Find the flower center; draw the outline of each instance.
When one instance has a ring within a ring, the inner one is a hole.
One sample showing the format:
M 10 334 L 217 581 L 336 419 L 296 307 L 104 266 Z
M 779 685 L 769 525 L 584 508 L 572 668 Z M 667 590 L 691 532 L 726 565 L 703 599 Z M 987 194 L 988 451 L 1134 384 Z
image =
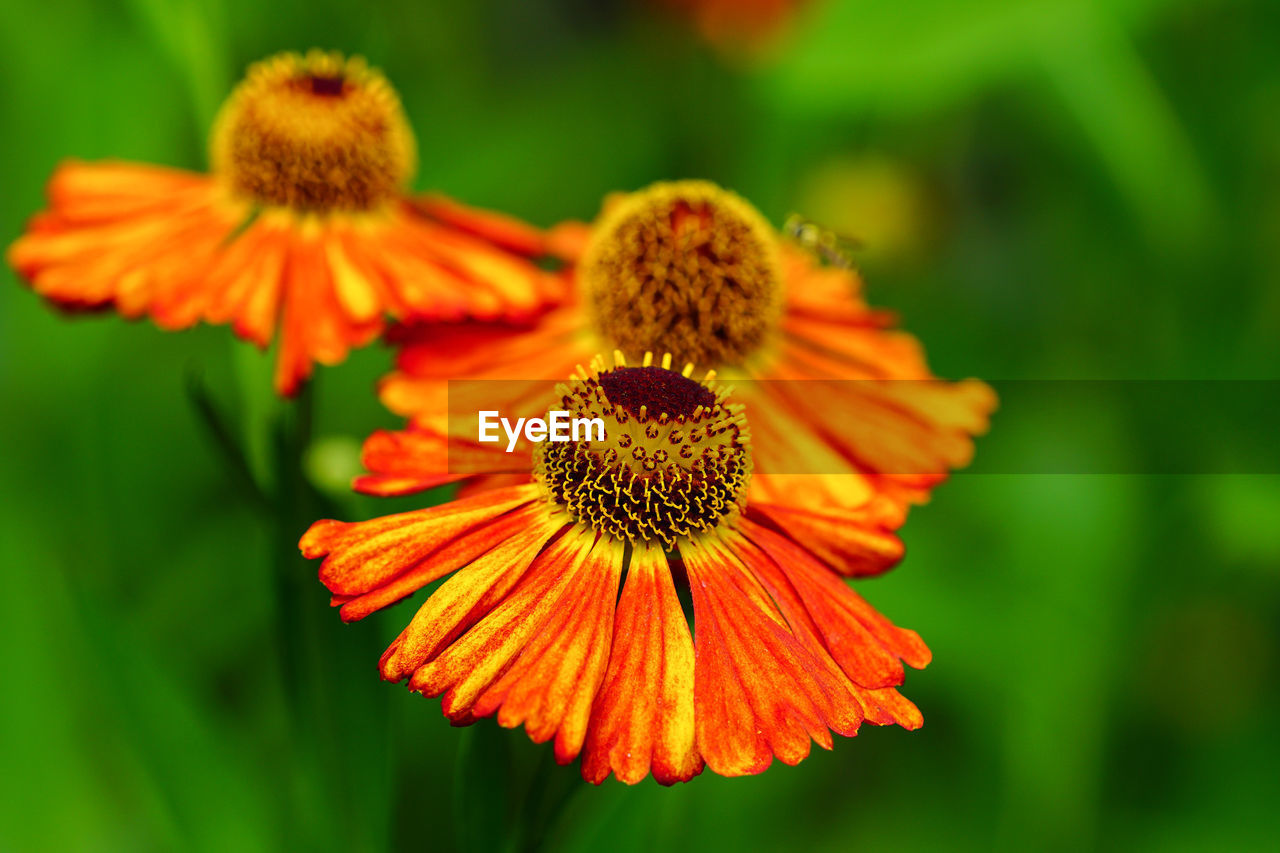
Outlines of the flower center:
M 562 408 L 576 417 L 601 418 L 605 425 L 604 441 L 545 442 L 539 445 L 534 473 L 552 501 L 563 506 L 572 518 L 606 534 L 635 543 L 660 541 L 670 549 L 679 538 L 710 529 L 740 513 L 752 467 L 748 430 L 741 406 L 726 403 L 726 394 L 712 386 L 713 373 L 703 383 L 689 377 L 691 365 L 681 374 L 669 369 L 670 356 L 664 358 L 662 367 L 652 366 L 647 355 L 643 367 L 618 366 L 606 370 L 600 358 L 567 385 L 558 386 Z
M 630 195 L 606 212 L 593 230 L 579 269 L 597 327 L 610 342 L 632 358 L 648 351 L 670 352 L 680 361 L 717 365 L 738 365 L 764 344 L 778 323 L 781 306 L 781 273 L 777 237 L 763 217 L 743 199 L 704 180 L 658 183 Z
M 369 69 L 361 58 L 344 59 L 340 54 L 313 51 L 304 56 L 289 52 L 255 64 L 222 107 L 212 133 L 211 152 L 214 171 L 226 178 L 235 191 L 266 205 L 282 205 L 304 210 L 368 210 L 392 198 L 410 178 L 415 166 L 415 143 L 396 93 L 379 72 Z

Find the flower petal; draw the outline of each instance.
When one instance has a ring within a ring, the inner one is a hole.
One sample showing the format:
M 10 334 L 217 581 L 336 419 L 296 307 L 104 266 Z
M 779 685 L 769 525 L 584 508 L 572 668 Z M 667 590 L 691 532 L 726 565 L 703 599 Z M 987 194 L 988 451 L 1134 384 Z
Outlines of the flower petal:
M 866 721 L 874 725 L 898 725 L 909 731 L 919 729 L 923 724 L 923 718 L 917 707 L 894 688 L 885 688 L 873 690 L 867 690 L 854 685 L 854 694 L 862 707 Z
M 39 294 L 67 309 L 78 310 L 111 305 L 129 318 L 150 314 L 164 328 L 178 328 L 195 322 L 197 313 L 176 308 L 176 294 L 202 285 L 202 276 L 214 262 L 224 240 L 248 215 L 247 206 L 230 200 L 213 179 L 191 172 L 118 162 L 86 163 L 70 161 L 60 165 L 49 182 L 50 211 L 34 217 L 26 233 L 9 248 L 8 260 Z
M 623 547 L 607 540 L 596 541 L 595 534 L 573 529 L 541 554 L 506 600 L 434 660 L 419 668 L 409 686 L 431 696 L 444 692 L 443 709 L 451 719 L 473 719 L 499 713 L 499 722 L 507 728 L 525 724 L 533 741 L 542 742 L 556 735 L 556 759 L 565 764 L 579 753 L 587 728 L 590 710 L 608 660 L 615 605 L 622 567 Z
M 543 508 L 540 521 L 532 512 L 527 521 L 508 538 L 458 570 L 427 599 L 404 630 L 384 653 L 379 664 L 383 677 L 390 681 L 400 681 L 437 656 L 454 640 L 500 603 L 525 573 L 539 553 L 563 523 L 562 519 L 548 519 Z
M 721 543 L 695 541 L 681 548 L 693 595 L 695 617 L 697 736 L 698 749 L 715 772 L 728 776 L 755 774 L 767 768 L 775 755 L 786 764 L 796 764 L 809 754 L 811 738 L 827 749 L 833 745 L 829 729 L 845 735 L 855 734 L 862 719 L 861 707 L 852 694 L 846 679 L 797 639 L 749 569 Z
M 694 678 L 694 651 L 688 625 L 677 597 L 665 556 L 657 547 L 637 546 L 633 553 L 615 617 L 613 643 L 605 678 L 592 710 L 581 771 L 585 779 L 598 785 L 612 772 L 619 780 L 632 785 L 647 777 L 651 769 L 656 780 L 664 785 L 687 780 L 700 773 L 704 764 L 695 745 Z
M 564 307 L 545 313 L 536 325 L 512 328 L 510 324 L 484 323 L 455 324 L 421 323 L 397 326 L 387 336 L 401 347 L 396 357 L 396 370 L 379 383 L 379 397 L 391 411 L 411 417 L 414 423 L 444 433 L 449 432 L 448 413 L 464 410 L 452 396 L 462 390 L 483 396 L 486 403 L 511 418 L 543 415 L 554 398 L 554 384 L 568 377 L 578 364 L 588 364 L 596 348 L 579 309 Z M 463 377 L 469 382 L 464 388 L 450 387 L 449 382 Z
M 900 561 L 905 553 L 905 545 L 892 529 L 902 522 L 899 506 L 879 497 L 865 508 L 851 510 L 810 508 L 808 500 L 798 504 L 782 500 L 758 501 L 751 504 L 750 514 L 754 518 L 763 517 L 842 575 L 853 577 L 874 576 L 890 569 Z M 888 505 L 890 512 L 882 513 L 877 508 Z
M 475 236 L 515 253 L 531 257 L 544 254 L 546 250 L 546 241 L 541 231 L 511 216 L 464 205 L 440 194 L 426 194 L 413 200 L 414 207 L 422 213 L 438 221 Z
M 164 329 L 182 328 L 202 319 L 212 323 L 233 322 L 236 333 L 264 348 L 280 332 L 275 384 L 279 393 L 291 396 L 311 374 L 313 363 L 336 364 L 380 333 L 385 317 L 452 321 L 478 317 L 508 321 L 529 318 L 565 296 L 565 276 L 542 270 L 527 256 L 545 251 L 540 232 L 503 215 L 489 214 L 438 198 L 423 206 L 401 199 L 370 211 L 304 210 L 271 204 L 256 210 L 252 202 L 233 193 L 222 179 L 171 169 L 109 161 L 100 163 L 65 162 L 49 182 L 50 211 L 37 215 L 8 252 L 8 259 L 36 292 L 68 311 L 113 307 L 128 319 L 148 315 Z
M 761 549 L 780 570 L 797 594 L 822 634 L 826 646 L 850 678 L 860 686 L 872 689 L 895 686 L 903 681 L 901 666 L 886 666 L 886 656 L 898 658 L 914 668 L 924 668 L 931 659 L 930 651 L 916 632 L 897 627 L 873 608 L 844 581 L 815 559 L 803 548 L 783 537 L 746 519 L 739 522 L 741 533 Z
M 333 594 L 351 596 L 363 595 L 409 572 L 450 543 L 472 531 L 482 532 L 494 519 L 533 502 L 538 495 L 532 486 L 523 486 L 493 492 L 427 509 L 388 516 L 364 522 L 347 523 L 330 520 L 316 522 L 301 539 L 300 548 L 306 558 L 324 557 L 320 570 L 320 579 Z

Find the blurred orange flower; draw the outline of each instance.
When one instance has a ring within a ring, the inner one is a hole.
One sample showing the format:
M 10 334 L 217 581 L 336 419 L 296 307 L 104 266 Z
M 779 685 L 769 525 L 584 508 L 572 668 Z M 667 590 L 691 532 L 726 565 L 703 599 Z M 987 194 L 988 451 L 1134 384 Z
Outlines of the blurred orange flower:
M 527 329 L 485 323 L 454 329 L 431 324 L 401 327 L 391 334 L 401 344 L 396 371 L 382 381 L 379 392 L 387 407 L 411 419 L 406 431 L 374 433 L 365 444 L 365 465 L 372 473 L 356 482 L 360 490 L 377 494 L 403 494 L 458 479 L 490 461 L 499 471 L 511 461 L 480 453 L 464 471 L 457 461 L 474 447 L 474 434 L 464 435 L 449 420 L 449 380 L 554 379 L 568 374 L 597 352 L 619 350 L 634 360 L 648 350 L 672 352 L 677 361 L 713 366 L 723 378 L 736 383 L 735 398 L 745 405 L 756 437 L 752 496 L 779 525 L 804 537 L 805 544 L 848 575 L 874 574 L 896 563 L 904 551 L 895 533 L 911 504 L 924 501 L 949 470 L 969 464 L 975 435 L 985 432 L 996 395 L 980 381 L 946 382 L 931 374 L 917 339 L 893 328 L 893 316 L 866 306 L 856 272 L 827 266 L 782 237 L 744 199 L 704 181 L 679 181 L 609 198 L 596 224 L 569 223 L 552 230 L 548 242 L 569 264 L 578 294 Z M 491 382 L 488 393 L 511 395 L 491 405 L 514 416 L 541 415 L 549 400 L 529 393 L 530 384 Z M 407 457 L 414 458 L 413 475 L 407 475 Z
M 356 523 L 317 521 L 300 542 L 305 557 L 324 559 L 319 571 L 345 621 L 359 620 L 448 575 L 380 659 L 381 676 L 429 696 L 443 695 L 442 712 L 458 726 L 495 714 L 502 727 L 524 726 L 535 743 L 552 740 L 560 764 L 582 755 L 583 778 L 598 784 L 611 774 L 630 784 L 651 773 L 663 785 L 690 779 L 705 767 L 728 777 L 763 772 L 775 758 L 793 765 L 808 755 L 811 739 L 829 750 L 832 734 L 853 735 L 863 721 L 915 729 L 923 723 L 918 709 L 894 689 L 904 681 L 903 664 L 923 668 L 931 654 L 915 632 L 893 626 L 816 557 L 778 533 L 767 507 L 747 500 L 753 451 L 743 410 L 712 379 L 700 382 L 647 360 L 641 367 L 597 362 L 557 389 L 563 411 L 605 420 L 604 441 L 539 443 L 531 478 L 439 506 Z M 400 462 L 413 477 L 414 459 L 387 457 L 383 468 L 392 475 Z M 678 597 L 680 588 L 691 595 L 693 632 Z
M 48 185 L 49 209 L 37 215 L 8 252 L 9 263 L 44 297 L 69 310 L 112 308 L 130 319 L 148 314 L 162 328 L 178 329 L 199 321 L 233 324 L 236 334 L 264 348 L 280 333 L 275 385 L 280 394 L 292 395 L 310 374 L 313 362 L 334 364 L 381 333 L 386 316 L 454 321 L 466 318 L 505 319 L 527 317 L 557 298 L 558 282 L 528 261 L 544 249 L 540 232 L 509 217 L 468 208 L 440 196 L 408 197 L 403 190 L 415 170 L 416 144 L 395 92 L 382 75 L 357 58 L 313 51 L 305 56 L 287 52 L 252 66 L 222 108 L 211 137 L 212 175 L 123 162 L 61 164 Z
M 727 50 L 760 50 L 768 47 L 784 34 L 800 7 L 805 4 L 805 0 L 658 0 L 661 4 L 688 18 L 698 33 L 712 45 Z

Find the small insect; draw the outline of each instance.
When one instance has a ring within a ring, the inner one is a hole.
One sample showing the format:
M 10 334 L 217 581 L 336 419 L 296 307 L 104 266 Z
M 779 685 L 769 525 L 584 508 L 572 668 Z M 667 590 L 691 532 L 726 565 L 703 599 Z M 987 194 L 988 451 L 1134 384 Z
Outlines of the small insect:
M 855 266 L 853 254 L 864 247 L 859 239 L 839 234 L 793 212 L 784 223 L 784 232 L 803 247 L 816 254 L 829 265 L 844 269 L 853 269 Z

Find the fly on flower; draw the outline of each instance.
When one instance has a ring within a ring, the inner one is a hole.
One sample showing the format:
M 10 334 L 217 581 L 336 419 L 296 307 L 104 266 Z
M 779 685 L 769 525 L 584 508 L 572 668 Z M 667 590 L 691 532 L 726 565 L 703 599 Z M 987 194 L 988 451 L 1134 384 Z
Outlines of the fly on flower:
M 319 573 L 346 621 L 359 620 L 445 577 L 379 661 L 382 677 L 441 700 L 444 714 L 458 726 L 494 715 L 504 728 L 524 725 L 535 743 L 554 739 L 555 758 L 563 765 L 581 755 L 583 778 L 598 784 L 610 775 L 634 784 L 651 773 L 662 784 L 689 780 L 706 766 L 727 777 L 763 772 L 775 758 L 793 765 L 809 754 L 811 740 L 831 749 L 833 732 L 853 736 L 862 722 L 918 728 L 921 713 L 895 689 L 904 681 L 903 664 L 923 668 L 931 656 L 916 632 L 896 627 L 853 591 L 831 568 L 781 533 L 776 519 L 748 496 L 754 457 L 745 413 L 713 379 L 694 380 L 692 364 L 675 373 L 669 358 L 632 367 L 618 353 L 612 366 L 598 360 L 556 391 L 559 409 L 606 421 L 605 441 L 539 444 L 531 477 L 432 508 L 355 523 L 319 521 L 300 540 L 304 556 L 323 559 Z M 410 486 L 420 475 L 408 454 L 384 464 Z M 692 597 L 692 631 L 677 594 L 682 588 Z
M 48 186 L 49 209 L 37 215 L 7 257 L 35 291 L 66 310 L 113 308 L 128 318 L 148 316 L 165 329 L 178 329 L 200 321 L 232 325 L 238 335 L 264 348 L 279 337 L 275 386 L 281 394 L 294 394 L 315 363 L 334 364 L 381 333 L 386 316 L 453 321 L 469 318 L 504 320 L 530 317 L 559 297 L 559 282 L 529 261 L 544 250 L 541 233 L 509 217 L 468 208 L 440 196 L 412 197 L 405 193 L 416 166 L 416 143 L 395 92 L 384 77 L 359 59 L 315 51 L 304 56 L 286 53 L 253 65 L 222 107 L 210 137 L 211 175 L 125 162 L 63 163 Z
M 826 265 L 772 227 L 755 208 L 738 196 L 706 181 L 676 181 L 609 198 L 595 224 L 567 223 L 551 231 L 548 242 L 568 263 L 578 293 L 531 328 L 515 330 L 496 324 L 453 329 L 431 324 L 396 329 L 392 337 L 402 344 L 395 370 L 379 389 L 387 407 L 410 418 L 408 430 L 376 433 L 365 443 L 365 463 L 372 473 L 359 481 L 361 490 L 383 494 L 401 493 L 404 456 L 413 455 L 419 473 L 435 472 L 437 483 L 455 479 L 447 460 L 474 450 L 467 437 L 450 433 L 448 380 L 551 379 L 568 374 L 595 352 L 619 349 L 633 359 L 650 350 L 672 352 L 678 360 L 710 366 L 736 385 L 756 436 L 752 497 L 785 529 L 802 532 L 809 547 L 850 576 L 874 574 L 897 562 L 904 550 L 896 534 L 910 505 L 924 501 L 951 469 L 969 464 L 974 436 L 985 431 L 996 398 L 989 387 L 978 381 L 947 382 L 932 375 L 917 339 L 896 329 L 891 315 L 866 306 L 856 271 Z M 550 401 L 522 395 L 492 406 L 514 415 L 540 415 Z M 528 384 L 506 383 L 522 392 Z
M 792 238 L 797 244 L 813 253 L 832 266 L 850 270 L 855 268 L 854 253 L 864 247 L 859 239 L 839 234 L 799 215 L 792 213 L 783 225 L 783 232 Z

